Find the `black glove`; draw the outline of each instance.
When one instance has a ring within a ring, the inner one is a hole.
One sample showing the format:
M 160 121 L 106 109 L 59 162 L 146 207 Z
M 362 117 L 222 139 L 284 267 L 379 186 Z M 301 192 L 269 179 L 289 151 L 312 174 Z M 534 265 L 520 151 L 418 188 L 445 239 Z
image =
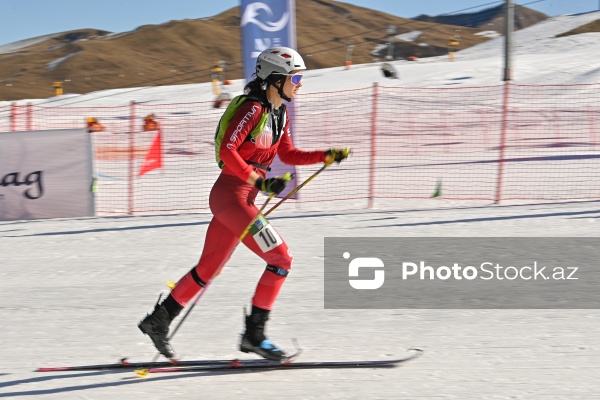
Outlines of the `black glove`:
M 350 153 L 350 149 L 347 147 L 344 149 L 338 149 L 334 148 L 330 149 L 325 152 L 325 161 L 328 165 L 329 164 L 333 163 L 334 161 L 339 164 L 340 162 L 348 157 Z
M 259 177 L 256 181 L 254 186 L 260 190 L 267 193 L 271 193 L 280 194 L 286 187 L 287 183 L 287 179 L 276 177 L 265 179 Z

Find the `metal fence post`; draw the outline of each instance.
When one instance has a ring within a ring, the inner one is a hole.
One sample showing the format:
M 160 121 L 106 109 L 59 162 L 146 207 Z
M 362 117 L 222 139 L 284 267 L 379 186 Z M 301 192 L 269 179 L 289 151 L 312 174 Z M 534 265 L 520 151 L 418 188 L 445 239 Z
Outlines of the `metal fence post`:
M 378 91 L 378 84 L 374 82 L 373 87 L 373 94 L 372 115 L 371 138 L 370 158 L 369 177 L 369 183 L 368 208 L 370 209 L 374 207 L 375 189 L 375 170 L 376 148 L 377 122 L 377 113 Z

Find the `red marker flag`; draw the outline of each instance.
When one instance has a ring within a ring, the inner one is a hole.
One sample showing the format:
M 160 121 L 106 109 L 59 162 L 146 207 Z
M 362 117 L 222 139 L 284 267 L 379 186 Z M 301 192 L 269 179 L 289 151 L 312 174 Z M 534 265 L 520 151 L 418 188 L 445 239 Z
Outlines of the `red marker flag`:
M 155 169 L 161 168 L 163 167 L 162 158 L 162 147 L 161 132 L 160 129 L 146 155 L 146 156 L 138 174 L 139 177 Z

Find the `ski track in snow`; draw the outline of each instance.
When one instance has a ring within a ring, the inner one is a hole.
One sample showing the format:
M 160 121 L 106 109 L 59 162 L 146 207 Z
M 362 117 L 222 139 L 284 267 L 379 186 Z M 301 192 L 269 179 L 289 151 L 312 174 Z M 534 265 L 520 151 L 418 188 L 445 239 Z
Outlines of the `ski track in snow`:
M 280 371 L 167 374 L 140 379 L 132 372 L 80 372 L 34 373 L 36 367 L 115 362 L 126 355 L 133 361 L 150 360 L 155 353 L 149 339 L 139 332 L 135 324 L 150 310 L 167 280 L 176 280 L 195 263 L 201 249 L 210 214 L 0 222 L 0 237 L 3 330 L 0 345 L 0 398 L 87 399 L 133 398 L 158 399 L 205 397 L 213 399 L 248 398 L 332 399 L 385 398 L 509 399 L 594 399 L 600 384 L 597 362 L 600 351 L 600 312 L 594 310 L 330 310 L 323 307 L 323 238 L 348 236 L 389 237 L 491 237 L 596 236 L 600 217 L 599 202 L 546 203 L 493 205 L 474 202 L 459 203 L 433 199 L 425 202 L 395 201 L 373 210 L 345 210 L 330 205 L 331 209 L 284 206 L 272 215 L 271 221 L 290 246 L 296 261 L 274 309 L 268 332 L 277 344 L 292 350 L 291 338 L 298 338 L 304 351 L 300 360 L 341 360 L 389 358 L 400 355 L 409 346 L 424 348 L 424 356 L 394 369 Z M 240 247 L 172 342 L 183 359 L 246 357 L 235 349 L 242 329 L 242 307 L 248 304 L 264 264 L 246 249 Z

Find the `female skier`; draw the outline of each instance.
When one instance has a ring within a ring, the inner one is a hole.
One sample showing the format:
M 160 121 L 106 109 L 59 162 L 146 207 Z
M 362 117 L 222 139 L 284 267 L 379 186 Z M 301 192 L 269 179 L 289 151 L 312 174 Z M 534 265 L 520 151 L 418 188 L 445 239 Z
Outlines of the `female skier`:
M 279 194 L 286 188 L 286 180 L 279 177 L 266 178 L 266 172 L 277 154 L 285 164 L 299 165 L 340 162 L 349 155 L 349 149 L 331 149 L 324 151 L 301 151 L 293 146 L 289 130 L 289 120 L 284 101 L 291 102 L 302 86 L 302 70 L 306 69 L 303 59 L 294 49 L 283 47 L 274 47 L 264 51 L 257 57 L 255 78 L 246 85 L 244 94 L 233 99 L 220 121 L 215 138 L 217 160 L 222 170 L 210 193 L 209 203 L 213 216 L 207 230 L 203 251 L 197 264 L 187 274 L 182 277 L 166 299 L 139 323 L 139 329 L 150 337 L 158 351 L 168 358 L 174 358 L 174 352 L 168 340 L 169 325 L 185 306 L 206 286 L 225 263 L 244 230 L 257 216 L 259 211 L 254 202 L 259 190 L 269 194 Z M 248 235 L 243 239 L 243 244 L 266 262 L 266 268 L 259 281 L 252 299 L 252 311 L 246 318 L 246 327 L 241 339 L 240 350 L 244 352 L 253 352 L 267 359 L 284 360 L 287 355 L 265 336 L 265 325 L 281 287 L 292 266 L 293 259 L 287 245 L 265 219 L 261 229 L 270 229 L 267 241 Z

